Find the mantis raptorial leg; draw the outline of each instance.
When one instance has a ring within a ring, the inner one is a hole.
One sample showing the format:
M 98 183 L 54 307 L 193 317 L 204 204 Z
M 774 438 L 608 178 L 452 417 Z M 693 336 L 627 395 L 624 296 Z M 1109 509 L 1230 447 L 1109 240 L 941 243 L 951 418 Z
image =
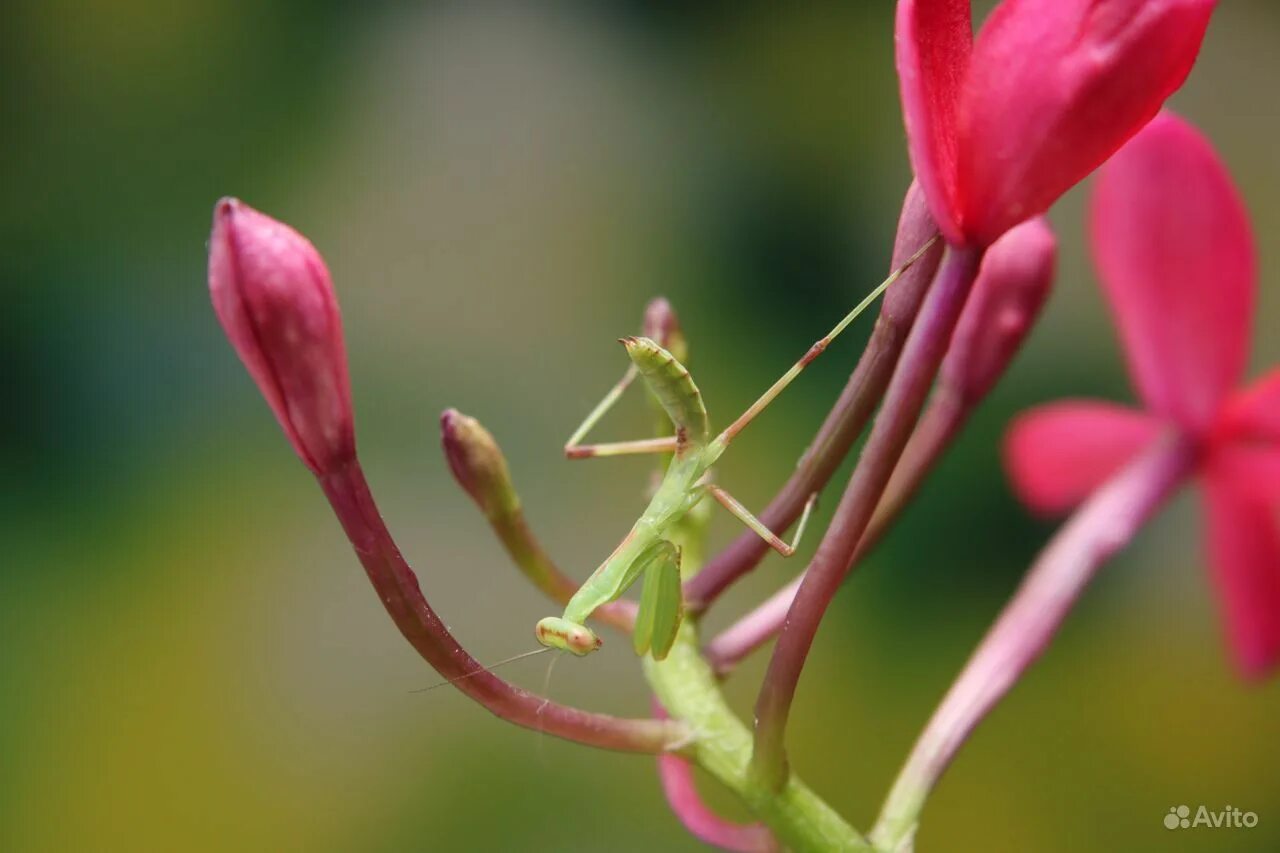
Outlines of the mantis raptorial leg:
M 602 641 L 584 623 L 595 609 L 618 598 L 643 575 L 645 583 L 633 637 L 636 650 L 661 660 L 669 649 L 682 615 L 678 553 L 665 536 L 708 492 L 785 557 L 794 553 L 794 544 L 788 545 L 722 489 L 706 484 L 705 476 L 739 432 L 753 420 L 879 296 L 937 240 L 935 236 L 867 296 L 722 433 L 713 437 L 702 396 L 687 369 L 667 350 L 646 336 L 620 339 L 632 363 L 626 374 L 594 409 L 565 446 L 570 458 L 639 453 L 672 452 L 672 459 L 646 510 L 612 554 L 597 568 L 569 601 L 562 616 L 540 620 L 535 633 L 541 644 L 583 656 L 600 647 Z M 640 375 L 675 427 L 675 437 L 598 445 L 580 445 L 581 440 L 619 398 L 636 375 Z M 796 535 L 797 542 L 812 505 L 812 498 Z
M 674 642 L 683 614 L 680 569 L 681 556 L 679 548 L 664 539 L 642 571 L 644 579 L 640 604 L 633 636 L 633 646 L 637 655 L 652 654 L 654 659 L 664 659 Z

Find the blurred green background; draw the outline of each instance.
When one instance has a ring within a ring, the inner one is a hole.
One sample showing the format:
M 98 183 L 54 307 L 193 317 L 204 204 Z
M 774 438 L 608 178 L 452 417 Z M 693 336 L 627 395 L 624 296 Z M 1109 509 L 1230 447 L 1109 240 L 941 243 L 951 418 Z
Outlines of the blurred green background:
M 584 577 L 636 513 L 648 466 L 636 460 L 567 465 L 557 451 L 565 435 L 624 366 L 613 339 L 636 328 L 646 299 L 665 293 L 681 311 L 713 418 L 734 414 L 885 272 L 894 219 L 908 175 L 892 65 L 891 3 L 748 4 L 550 3 L 387 4 L 25 0 L 7 3 L 0 35 L 0 280 L 7 291 L 0 343 L 6 377 L 0 492 L 0 850 L 697 850 L 665 807 L 649 759 L 593 752 L 503 725 L 453 691 L 408 692 L 436 681 L 386 619 L 313 482 L 292 454 L 216 325 L 206 297 L 204 248 L 213 201 L 231 193 L 303 230 L 329 259 L 345 313 L 363 459 L 383 508 L 434 604 L 481 661 L 530 649 L 532 623 L 552 610 L 513 573 L 467 500 L 453 487 L 438 451 L 435 417 L 448 404 L 481 418 L 503 442 L 535 526 L 564 565 Z M 919 843 L 923 851 L 1280 850 L 1280 688 L 1244 685 L 1228 669 L 1203 564 L 1196 500 L 1184 495 L 1092 587 L 1047 657 L 976 734 L 931 801 Z M 790 739 L 797 771 L 865 828 L 919 728 L 1053 526 L 1030 520 L 1011 498 L 997 461 L 1005 423 L 1026 405 L 1067 395 L 1131 396 L 1082 241 L 1082 192 L 1054 210 L 1063 245 L 1059 288 L 1027 350 L 898 530 L 839 598 L 806 669 Z M 1255 366 L 1280 360 L 1280 257 L 1270 237 L 1280 226 L 1280 108 L 1260 91 L 1280 74 L 1280 5 L 1233 0 L 1220 8 L 1195 75 L 1174 103 L 1209 132 L 1239 180 L 1261 235 L 1263 286 Z M 864 322 L 745 436 L 720 476 L 750 506 L 760 508 L 783 480 L 855 361 Z M 596 657 L 560 664 L 549 683 L 554 698 L 616 713 L 643 713 L 647 700 L 634 658 L 617 642 Z M 1171 805 L 1255 810 L 1257 829 L 1168 832 L 1160 821 Z M 709 617 L 719 627 L 796 570 L 773 558 Z M 765 661 L 757 656 L 729 686 L 746 714 Z M 505 670 L 512 680 L 540 689 L 546 666 L 536 659 Z M 634 403 L 606 427 L 619 438 L 647 423 Z M 590 800 L 561 792 L 568 780 L 590 779 Z M 716 542 L 738 532 L 720 517 Z

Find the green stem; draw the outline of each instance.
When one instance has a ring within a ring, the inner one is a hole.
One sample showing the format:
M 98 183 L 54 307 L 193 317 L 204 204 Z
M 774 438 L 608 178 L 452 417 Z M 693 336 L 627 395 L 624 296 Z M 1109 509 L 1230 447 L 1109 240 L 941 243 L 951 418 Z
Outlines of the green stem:
M 872 851 L 866 840 L 822 799 L 792 775 L 776 794 L 752 779 L 749 770 L 752 742 L 751 732 L 728 707 L 710 664 L 700 655 L 697 631 L 691 618 L 682 627 L 673 649 L 662 663 L 644 658 L 645 674 L 653 690 L 671 716 L 685 723 L 694 733 L 696 740 L 686 749 L 689 756 L 739 797 L 759 820 L 765 823 L 788 849 L 799 851 Z
M 653 692 L 671 717 L 686 725 L 694 740 L 681 752 L 734 792 L 787 849 L 799 851 L 872 851 L 867 841 L 823 800 L 793 777 L 777 792 L 768 791 L 749 776 L 752 736 L 748 727 L 729 708 L 711 664 L 702 656 L 696 617 L 691 614 L 684 619 L 672 649 L 661 663 L 646 655 L 642 659 L 645 675 Z M 682 549 L 682 569 L 686 582 L 697 575 L 703 566 L 710 507 L 705 500 L 672 526 L 668 537 Z M 669 420 L 659 426 L 659 436 L 670 432 Z

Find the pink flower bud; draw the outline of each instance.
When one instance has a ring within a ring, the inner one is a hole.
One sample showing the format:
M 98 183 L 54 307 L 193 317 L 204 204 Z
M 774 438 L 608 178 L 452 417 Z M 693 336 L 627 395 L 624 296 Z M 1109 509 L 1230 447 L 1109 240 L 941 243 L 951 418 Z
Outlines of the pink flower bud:
M 964 309 L 942 368 L 943 382 L 958 391 L 965 402 L 973 402 L 985 396 L 1003 373 L 1030 331 L 1051 289 L 1056 262 L 1056 239 L 1046 220 L 1041 217 L 1017 226 L 995 242 L 985 255 L 974 289 Z
M 209 250 L 209 284 L 214 309 L 229 339 L 270 406 L 298 455 L 317 477 L 329 472 L 354 458 L 354 434 L 349 379 L 339 311 L 328 270 L 312 244 L 293 229 L 229 197 L 216 204 Z
M 642 334 L 666 349 L 680 362 L 687 360 L 687 343 L 677 315 L 669 301 L 664 297 L 658 297 L 651 301 L 646 308 L 643 321 Z

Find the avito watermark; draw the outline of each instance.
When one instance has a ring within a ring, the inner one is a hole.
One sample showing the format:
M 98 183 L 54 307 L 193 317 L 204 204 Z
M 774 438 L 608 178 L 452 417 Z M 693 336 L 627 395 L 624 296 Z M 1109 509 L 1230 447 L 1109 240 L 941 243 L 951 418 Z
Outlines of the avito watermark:
M 1257 826 L 1259 818 L 1256 812 L 1246 811 L 1227 805 L 1219 811 L 1212 811 L 1202 804 L 1194 810 L 1185 804 L 1170 808 L 1163 820 L 1164 826 L 1170 830 L 1198 828 L 1252 828 Z

